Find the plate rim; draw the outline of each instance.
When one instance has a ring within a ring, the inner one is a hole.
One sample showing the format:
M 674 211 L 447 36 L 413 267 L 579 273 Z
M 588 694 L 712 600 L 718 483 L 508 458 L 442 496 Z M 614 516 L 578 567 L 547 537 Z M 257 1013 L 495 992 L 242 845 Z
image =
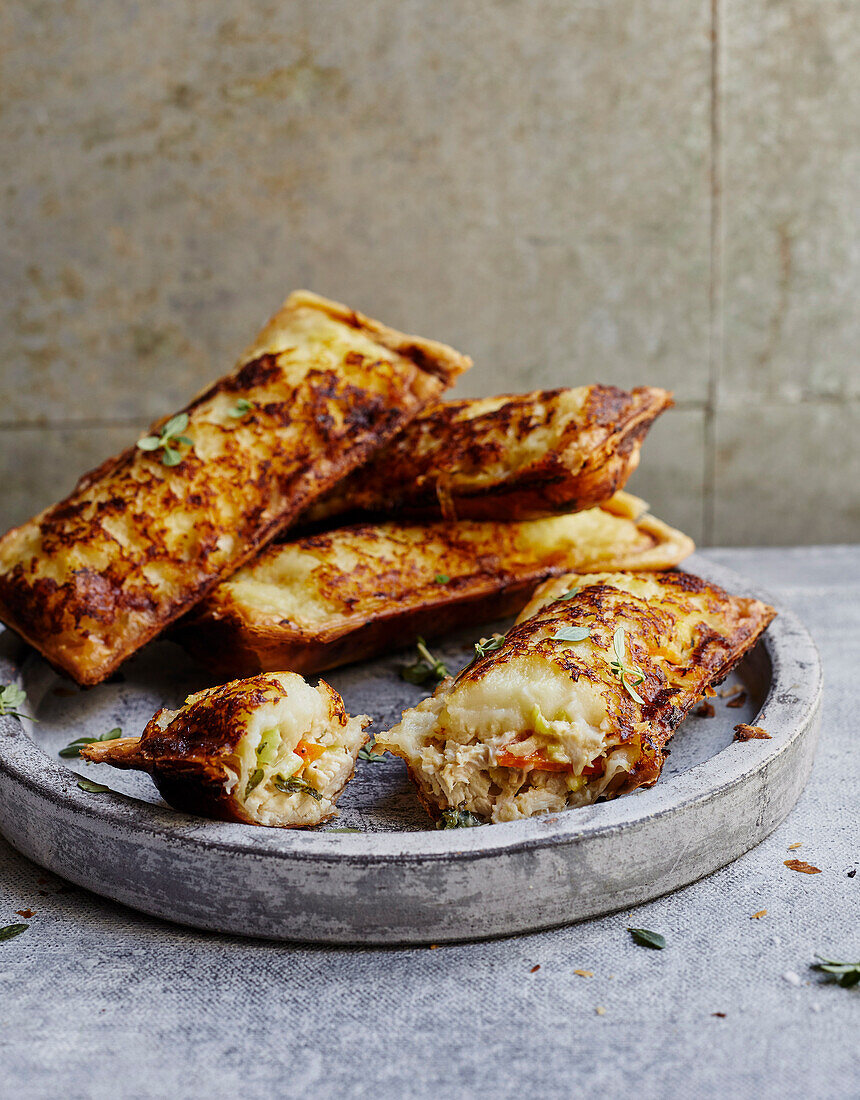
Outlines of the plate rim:
M 215 821 L 163 808 L 112 790 L 94 797 L 76 786 L 80 774 L 57 762 L 31 738 L 24 724 L 9 716 L 0 716 L 0 772 L 73 816 L 95 819 L 97 827 L 136 832 L 141 842 L 164 843 L 194 850 L 215 850 L 226 856 L 252 855 L 280 861 L 349 863 L 357 868 L 380 863 L 468 862 L 607 836 L 705 803 L 764 769 L 810 727 L 820 704 L 823 678 L 820 657 L 811 635 L 794 613 L 780 606 L 769 594 L 734 571 L 697 553 L 684 561 L 682 571 L 695 573 L 735 593 L 757 597 L 774 605 L 779 613 L 761 639 L 771 663 L 771 682 L 754 724 L 771 724 L 777 731 L 770 739 L 731 744 L 686 771 L 640 791 L 607 802 L 474 829 L 338 833 L 253 826 Z M 19 678 L 22 662 L 0 657 L 0 676 Z M 785 682 L 793 671 L 799 675 L 789 685 Z

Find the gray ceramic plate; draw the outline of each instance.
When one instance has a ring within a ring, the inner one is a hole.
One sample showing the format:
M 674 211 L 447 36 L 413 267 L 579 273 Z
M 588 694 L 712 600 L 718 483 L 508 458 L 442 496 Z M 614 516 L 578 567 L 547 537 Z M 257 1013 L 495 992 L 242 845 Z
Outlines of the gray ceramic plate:
M 311 833 L 213 822 L 173 812 L 146 776 L 59 758 L 58 749 L 73 739 L 119 726 L 127 736 L 139 732 L 159 705 L 178 705 L 186 694 L 211 682 L 171 643 L 155 643 L 133 658 L 114 681 L 83 693 L 61 679 L 40 659 L 4 635 L 9 654 L 0 664 L 0 683 L 15 678 L 24 684 L 38 725 L 0 717 L 0 830 L 15 847 L 42 866 L 86 888 L 148 913 L 197 927 L 278 939 L 362 944 L 426 942 L 472 939 L 545 928 L 631 906 L 683 886 L 719 868 L 760 842 L 790 811 L 809 777 L 817 735 L 821 678 L 818 655 L 808 633 L 793 615 L 782 611 L 758 646 L 729 679 L 744 683 L 746 704 L 733 710 L 718 696 L 713 719 L 690 717 L 671 741 L 672 752 L 659 784 L 615 801 L 525 821 L 471 829 L 435 832 L 415 798 L 400 760 L 362 763 L 342 797 L 340 818 Z M 352 713 L 370 713 L 376 729 L 386 728 L 425 693 L 398 678 L 401 655 L 326 674 Z M 761 595 L 735 575 L 696 556 L 686 567 L 738 593 Z M 473 630 L 434 647 L 453 670 L 469 660 Z M 742 721 L 763 725 L 772 739 L 732 743 L 732 727 Z M 110 793 L 90 793 L 78 788 L 75 772 L 111 787 Z

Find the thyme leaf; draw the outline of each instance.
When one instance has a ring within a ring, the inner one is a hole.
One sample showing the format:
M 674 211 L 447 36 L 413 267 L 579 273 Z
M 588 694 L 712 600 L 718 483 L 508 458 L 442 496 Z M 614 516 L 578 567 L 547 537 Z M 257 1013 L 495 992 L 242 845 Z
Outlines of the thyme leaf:
M 417 637 L 416 646 L 420 660 L 411 665 L 401 666 L 400 675 L 403 680 L 418 685 L 422 685 L 428 682 L 439 682 L 449 675 L 446 665 L 429 651 L 423 638 Z
M 573 627 L 563 627 L 556 631 L 551 640 L 555 641 L 578 642 L 585 640 L 591 635 L 591 628 L 585 627 L 571 626 Z
M 0 941 L 8 940 L 20 934 L 28 929 L 29 925 L 25 923 L 15 923 L 0 928 Z
M 27 694 L 17 684 L 7 684 L 0 689 L 0 715 L 6 715 L 19 718 L 19 719 L 29 717 L 18 709 L 27 702 Z
M 610 662 L 611 671 L 619 680 L 629 695 L 638 703 L 644 704 L 645 700 L 635 691 L 635 687 L 644 682 L 645 676 L 643 672 L 634 666 L 627 664 L 625 631 L 623 626 L 619 625 L 616 629 L 613 636 L 613 647 L 616 659 Z
M 193 440 L 183 434 L 189 423 L 188 414 L 183 412 L 173 417 L 163 426 L 160 435 L 150 435 L 138 440 L 137 447 L 143 451 L 152 452 L 163 448 L 162 464 L 169 467 L 177 466 L 183 460 L 180 451 L 171 443 L 189 447 L 193 446 Z
M 116 727 L 105 733 L 94 737 L 81 737 L 74 740 L 63 748 L 59 750 L 58 755 L 63 758 L 71 758 L 80 756 L 80 749 L 86 745 L 97 742 L 103 742 L 113 740 L 122 736 L 122 731 L 120 727 Z
M 240 419 L 255 408 L 255 403 L 245 398 L 239 398 L 235 406 L 228 411 L 227 415 L 235 419 Z
M 277 774 L 272 781 L 275 787 L 285 793 L 306 793 L 318 801 L 322 801 L 323 795 L 306 781 L 298 777 L 287 777 Z
M 578 595 L 581 590 L 580 587 L 574 587 L 562 595 L 557 598 L 556 602 L 568 601 Z
M 89 793 L 98 793 L 107 792 L 111 790 L 109 787 L 79 776 L 77 786 L 81 789 Z
M 476 827 L 485 824 L 479 817 L 470 811 L 461 808 L 455 809 L 450 809 L 443 811 L 436 828 L 444 830 L 450 829 Z
M 662 950 L 666 944 L 665 938 L 662 934 L 645 929 L 628 927 L 627 929 L 635 943 L 641 946 L 657 950 Z
M 860 983 L 860 961 L 852 963 L 843 962 L 827 959 L 819 955 L 815 955 L 819 962 L 812 964 L 813 968 L 817 969 L 831 976 L 838 985 L 844 988 L 852 988 Z
M 437 573 L 434 579 L 435 583 L 442 585 L 448 584 L 451 579 L 449 575 L 442 573 Z

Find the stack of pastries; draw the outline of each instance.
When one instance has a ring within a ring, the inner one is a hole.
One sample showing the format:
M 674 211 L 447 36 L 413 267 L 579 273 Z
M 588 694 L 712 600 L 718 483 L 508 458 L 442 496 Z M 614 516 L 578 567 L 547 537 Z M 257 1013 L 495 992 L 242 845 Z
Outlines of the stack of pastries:
M 354 769 L 370 719 L 348 716 L 340 696 L 322 680 L 314 688 L 302 677 L 467 625 L 521 614 L 507 635 L 477 644 L 475 661 L 376 739 L 374 749 L 404 758 L 422 802 L 436 820 L 451 813 L 479 822 L 505 821 L 608 798 L 657 781 L 666 742 L 694 702 L 751 648 L 775 612 L 758 601 L 734 597 L 688 574 L 671 572 L 693 549 L 691 539 L 648 514 L 647 504 L 623 491 L 652 422 L 673 403 L 668 391 L 648 386 L 626 391 L 600 384 L 470 400 L 443 401 L 443 394 L 471 364 L 468 357 L 438 342 L 402 333 L 336 303 L 301 290 L 291 295 L 230 373 L 122 453 L 83 477 L 69 497 L 0 539 L 0 618 L 81 686 L 99 685 L 149 640 L 166 633 L 209 669 L 221 685 L 190 697 L 179 711 L 160 710 L 140 735 L 86 746 L 80 754 L 90 760 L 149 771 L 170 803 L 180 809 L 253 824 L 302 828 L 326 820 Z

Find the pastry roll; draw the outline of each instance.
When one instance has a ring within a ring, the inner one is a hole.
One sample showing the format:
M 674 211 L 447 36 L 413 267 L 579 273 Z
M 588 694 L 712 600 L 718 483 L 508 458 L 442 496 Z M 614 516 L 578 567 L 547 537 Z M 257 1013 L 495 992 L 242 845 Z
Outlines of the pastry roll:
M 688 537 L 646 514 L 646 503 L 621 492 L 606 505 L 573 514 L 521 522 L 481 522 L 357 525 L 269 546 L 260 556 L 222 583 L 174 628 L 171 635 L 218 675 L 249 675 L 262 670 L 288 668 L 306 675 L 408 645 L 416 635 L 435 636 L 456 627 L 496 619 L 520 610 L 540 580 L 566 570 L 665 569 L 676 565 L 695 548 Z
M 434 517 L 485 520 L 521 520 L 586 509 L 604 501 L 622 487 L 638 463 L 641 444 L 654 419 L 672 404 L 671 394 L 659 388 L 641 387 L 629 392 L 610 386 L 592 385 L 580 387 L 434 404 L 369 461 L 323 497 L 302 518 L 310 522 L 329 521 L 335 516 Z
M 435 818 L 448 809 L 472 813 L 485 822 L 503 822 L 585 805 L 655 783 L 662 771 L 665 744 L 704 690 L 721 680 L 754 643 L 776 613 L 756 599 L 731 596 L 713 584 L 684 573 L 631 574 L 605 573 L 590 575 L 568 574 L 545 583 L 509 634 L 479 645 L 482 654 L 454 680 L 443 681 L 433 696 L 403 714 L 400 724 L 375 738 L 375 751 L 388 751 L 403 757 L 423 803 Z
M 84 745 L 79 754 L 88 761 L 149 772 L 166 801 L 179 810 L 223 820 L 289 828 L 314 826 L 334 814 L 336 800 L 353 773 L 358 752 L 367 739 L 364 730 L 371 720 L 366 716 L 349 717 L 340 696 L 323 680 L 314 688 L 294 673 L 272 673 L 215 687 L 190 696 L 178 711 L 159 709 L 140 736 Z
M 83 686 L 102 682 L 130 655 L 246 561 L 320 495 L 366 458 L 455 380 L 471 361 L 444 345 L 400 333 L 337 304 L 300 290 L 292 295 L 243 356 L 237 369 L 203 393 L 178 415 L 153 425 L 150 435 L 83 478 L 70 496 L 0 540 L 0 618 Z

